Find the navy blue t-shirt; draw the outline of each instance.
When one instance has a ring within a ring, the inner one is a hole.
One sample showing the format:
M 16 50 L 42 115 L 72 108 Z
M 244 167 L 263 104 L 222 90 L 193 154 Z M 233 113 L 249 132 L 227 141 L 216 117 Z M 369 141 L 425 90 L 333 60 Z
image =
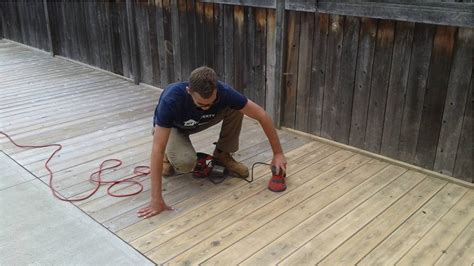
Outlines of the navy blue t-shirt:
M 186 89 L 188 82 L 177 82 L 169 85 L 160 96 L 159 102 L 155 110 L 154 117 L 154 126 L 158 125 L 167 128 L 175 127 L 181 129 L 193 129 L 208 122 L 221 110 L 227 107 L 237 110 L 242 109 L 246 104 L 248 100 L 245 96 L 241 94 L 225 83 L 218 82 L 217 89 L 217 101 L 207 110 L 203 110 L 195 105 L 191 96 Z

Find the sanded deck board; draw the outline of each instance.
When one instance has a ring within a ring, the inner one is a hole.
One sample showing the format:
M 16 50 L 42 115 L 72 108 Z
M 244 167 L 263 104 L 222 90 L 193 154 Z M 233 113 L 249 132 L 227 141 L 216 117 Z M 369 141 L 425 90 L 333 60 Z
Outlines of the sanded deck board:
M 428 202 L 423 206 L 394 232 L 388 236 L 385 240 L 360 261 L 360 265 L 372 265 L 376 263 L 385 263 L 392 264 L 396 262 L 423 237 L 424 234 L 430 230 L 433 225 L 461 199 L 468 189 L 454 184 L 448 184 Z
M 444 251 L 442 255 L 435 265 L 443 265 L 447 266 L 452 265 L 472 265 L 474 258 L 474 252 L 471 251 L 474 249 L 474 220 L 471 221 L 466 227 L 459 235 L 455 242 L 450 245 L 448 249 Z
M 396 263 L 400 265 L 433 265 L 443 256 L 442 261 L 449 257 L 454 258 L 453 254 L 448 255 L 447 250 L 457 252 L 462 250 L 449 249 L 458 236 L 466 235 L 470 236 L 466 232 L 462 232 L 474 218 L 474 192 L 470 191 L 464 195 L 462 199 L 439 220 L 428 233 L 426 233 L 420 241 L 403 256 L 401 260 Z M 467 251 L 464 253 L 472 253 L 472 249 L 474 246 L 471 246 L 470 252 L 468 247 L 463 247 Z M 474 257 L 471 256 L 471 262 L 474 262 Z M 474 235 L 471 234 L 471 238 L 474 238 Z

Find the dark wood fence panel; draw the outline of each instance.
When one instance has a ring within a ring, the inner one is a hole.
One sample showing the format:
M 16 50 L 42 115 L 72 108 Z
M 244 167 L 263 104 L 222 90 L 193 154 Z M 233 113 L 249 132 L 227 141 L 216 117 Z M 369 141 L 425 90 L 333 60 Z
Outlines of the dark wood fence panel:
M 312 62 L 314 30 L 314 13 L 301 13 L 300 45 L 298 55 L 298 74 L 297 79 L 296 102 L 295 128 L 302 131 L 309 132 L 309 112 L 306 111 L 310 109 L 311 102 L 310 102 Z
M 378 20 L 367 18 L 363 18 L 361 21 L 361 28 L 359 40 L 359 48 L 356 73 L 352 115 L 351 120 L 351 125 L 349 143 L 351 145 L 360 148 L 364 148 L 365 138 L 365 133 L 367 125 L 367 114 L 370 91 L 370 87 L 372 76 L 376 38 L 376 34 L 378 25 Z
M 21 43 L 40 49 L 47 51 L 49 51 L 49 38 L 47 33 L 46 20 L 44 13 L 43 0 L 21 0 L 17 1 L 0 1 L 1 16 L 2 18 L 3 37 Z
M 429 169 L 433 168 L 442 120 L 443 113 L 449 77 L 454 45 L 454 39 L 456 28 L 445 26 L 438 26 L 436 31 L 434 40 L 426 90 L 424 99 L 420 129 L 418 137 L 415 159 L 415 164 Z
M 288 15 L 285 79 L 283 114 L 283 125 L 391 157 L 443 173 L 456 176 L 472 182 L 472 136 L 470 140 L 472 117 L 464 101 L 468 95 L 468 87 L 472 74 L 473 29 L 354 17 L 316 14 L 315 23 L 309 23 L 308 14 L 299 12 L 297 17 L 289 10 Z M 329 17 L 326 24 L 323 16 Z M 313 36 L 308 37 L 308 32 L 313 32 Z M 307 46 L 313 40 L 312 48 Z
M 267 10 L 266 29 L 266 50 L 265 73 L 265 85 L 266 89 L 265 94 L 265 105 L 264 107 L 269 115 L 274 119 L 275 109 L 274 105 L 276 92 L 277 88 L 274 73 L 275 75 L 276 61 L 276 12 L 273 10 Z
M 397 22 L 395 32 L 395 36 L 390 74 L 390 78 L 384 122 L 381 149 L 381 154 L 391 157 L 396 157 L 398 153 L 398 146 L 400 139 L 400 132 L 402 120 L 402 112 L 406 93 L 410 61 L 415 24 L 410 22 Z
M 469 111 L 466 105 L 469 105 L 472 100 L 472 94 L 468 94 L 469 89 L 470 76 L 472 88 L 472 44 L 474 40 L 474 35 L 472 30 L 461 28 L 457 33 L 456 41 L 457 45 L 454 54 L 445 103 L 444 104 L 444 110 L 436 153 L 434 169 L 441 172 L 449 175 L 453 175 L 454 167 L 456 160 L 456 155 L 458 148 L 463 149 L 459 144 L 463 122 L 471 123 L 467 120 L 472 119 L 472 113 L 469 119 Z M 466 158 L 460 157 L 458 162 L 469 159 L 471 166 L 470 172 L 472 177 L 472 162 L 474 161 L 472 157 L 472 143 L 470 143 L 471 147 L 470 152 L 470 156 L 466 156 Z M 468 177 L 467 171 L 460 176 Z M 466 163 L 465 169 L 469 168 Z
M 234 10 L 233 6 L 224 5 L 224 9 L 223 13 L 224 21 L 223 20 L 224 26 L 224 31 L 223 35 L 224 41 L 223 45 L 224 47 L 224 73 L 223 80 L 227 83 L 231 84 L 235 84 L 234 78 L 235 78 L 234 71 L 235 73 L 234 48 Z
M 459 142 L 458 150 L 456 156 L 455 168 L 452 176 L 460 178 L 469 182 L 474 182 L 474 164 L 473 166 L 474 156 L 473 138 L 474 130 L 473 131 L 474 124 L 473 111 L 474 105 L 473 92 L 474 94 L 473 85 L 473 78 L 471 75 L 470 88 L 469 93 L 467 99 L 466 108 L 463 121 L 462 130 Z
M 277 42 L 276 13 L 271 1 L 245 1 L 254 5 L 240 5 L 235 1 L 156 0 L 76 1 L 59 0 L 46 2 L 51 32 L 52 48 L 54 53 L 156 86 L 164 87 L 173 82 L 187 79 L 192 70 L 199 66 L 206 65 L 214 68 L 220 78 L 273 114 L 281 110 L 279 124 L 374 152 L 473 182 L 472 97 L 472 49 L 474 42 L 474 28 L 468 28 L 342 15 L 329 12 L 330 8 L 361 7 L 365 5 L 320 1 L 317 6 L 308 0 L 288 1 L 285 22 L 283 48 Z M 43 0 L 0 1 L 2 37 L 46 50 L 50 49 Z M 446 12 L 462 7 L 451 3 L 437 3 Z M 425 14 L 434 14 L 436 7 L 425 7 Z M 276 95 L 282 95 L 282 104 L 275 101 Z M 283 77 L 283 88 L 279 89 L 280 77 L 280 72 Z M 282 70 L 275 72 L 283 57 Z M 395 6 L 379 3 L 378 8 Z M 316 7 L 324 8 L 315 13 Z
M 155 43 L 151 43 L 152 36 L 156 35 L 156 31 L 152 31 L 150 27 L 149 18 L 149 9 L 151 9 L 149 5 L 144 3 L 141 3 L 137 5 L 135 10 L 136 14 L 136 20 L 135 20 L 137 32 L 138 50 L 140 66 L 140 81 L 149 84 L 153 84 L 153 72 L 154 74 L 152 61 L 153 61 L 152 55 L 152 51 L 151 46 L 154 46 Z
M 334 131 L 333 135 L 335 140 L 348 145 L 350 130 L 350 125 L 352 109 L 355 77 L 359 39 L 360 23 L 360 19 L 353 17 L 345 17 L 342 48 L 339 83 L 337 88 L 336 101 L 336 115 L 334 123 Z
M 374 68 L 373 68 L 371 85 L 368 112 L 366 133 L 365 140 L 365 149 L 379 154 L 382 137 L 383 123 L 385 114 L 386 100 L 389 81 L 390 68 L 392 58 L 394 35 L 395 25 L 394 21 L 383 20 L 379 22 L 377 33 L 374 60 Z
M 325 88 L 323 102 L 321 136 L 327 138 L 334 139 L 335 131 L 336 112 L 337 108 L 336 104 L 337 98 L 337 92 L 340 81 L 339 77 L 341 68 L 342 44 L 343 40 L 344 20 L 344 16 L 335 15 L 331 15 L 327 43 L 327 56 L 325 76 Z
M 311 69 L 311 78 L 309 99 L 309 108 L 305 111 L 309 113 L 308 118 L 308 132 L 317 135 L 321 134 L 322 113 L 325 84 L 327 39 L 329 28 L 329 15 L 316 13 L 315 16 L 315 29 L 313 41 L 313 45 Z
M 6 27 L 5 22 L 5 6 L 2 4 L 0 4 L 0 38 L 5 38 Z
M 244 64 L 245 64 L 244 60 L 246 55 L 245 51 L 244 20 L 244 7 L 238 6 L 234 6 L 234 37 L 233 35 L 234 42 L 234 52 L 233 56 L 234 60 L 234 79 L 233 77 L 234 83 L 232 84 L 234 88 L 242 92 L 244 87 Z
M 412 46 L 412 53 L 409 68 L 409 73 L 407 91 L 405 98 L 405 104 L 403 109 L 402 124 L 400 136 L 399 150 L 398 159 L 413 163 L 415 155 L 422 114 L 423 103 L 425 94 L 427 80 L 433 42 L 433 38 L 436 27 L 432 25 L 422 24 L 416 24 L 415 28 L 413 45 Z
M 298 74 L 298 54 L 300 42 L 300 27 L 301 25 L 300 20 L 301 18 L 299 13 L 295 11 L 289 11 L 287 25 L 287 49 L 285 63 L 285 67 L 283 72 L 284 78 L 284 86 L 282 95 L 283 99 L 282 114 L 283 119 L 282 124 L 287 127 L 293 128 L 295 127 L 296 105 Z

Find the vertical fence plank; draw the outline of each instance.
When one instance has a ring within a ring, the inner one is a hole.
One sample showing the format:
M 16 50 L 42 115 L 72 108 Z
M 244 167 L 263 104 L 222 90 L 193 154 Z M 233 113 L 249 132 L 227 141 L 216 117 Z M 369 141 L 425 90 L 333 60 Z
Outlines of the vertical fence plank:
M 43 0 L 44 15 L 45 17 L 47 30 L 48 42 L 50 52 L 53 57 L 55 54 L 52 38 L 52 32 L 51 28 L 50 17 L 48 9 L 48 4 L 47 0 Z M 2 35 L 1 37 L 3 37 L 3 33 Z M 2 25 L 4 24 L 3 22 Z
M 196 66 L 200 66 L 205 65 L 206 52 L 204 49 L 204 44 L 205 40 L 204 39 L 204 6 L 202 2 L 200 1 L 196 1 L 195 4 L 195 20 L 194 25 L 195 39 L 194 41 L 195 47 L 194 49 L 196 57 L 195 60 Z
M 434 170 L 449 175 L 453 175 L 455 160 L 461 133 L 462 122 L 466 107 L 466 99 L 470 99 L 471 95 L 468 94 L 469 90 L 469 82 L 472 77 L 472 44 L 474 41 L 474 30 L 466 28 L 460 28 L 457 34 L 455 51 L 454 54 L 445 103 L 440 135 L 436 152 L 436 157 L 434 166 Z
M 234 68 L 235 71 L 234 76 L 234 88 L 239 91 L 243 93 L 244 85 L 244 73 L 243 68 L 245 55 L 244 24 L 244 10 L 242 6 L 235 6 L 234 11 L 234 65 L 239 67 Z
M 336 101 L 337 89 L 339 85 L 340 68 L 342 52 L 343 31 L 344 17 L 337 15 L 330 15 L 330 21 L 327 48 L 327 57 L 325 85 L 323 104 L 323 108 L 322 123 L 321 136 L 330 139 L 334 139 L 335 124 L 334 123 L 336 119 Z
M 295 124 L 297 88 L 298 74 L 298 57 L 299 47 L 300 25 L 300 17 L 298 13 L 294 11 L 289 11 L 288 18 L 286 55 L 285 78 L 283 90 L 282 94 L 284 95 L 283 100 L 282 115 L 283 119 L 282 124 L 287 127 L 294 128 Z
M 265 9 L 257 8 L 255 13 L 256 23 L 256 35 L 255 50 L 254 73 L 254 79 L 253 81 L 255 85 L 254 90 L 255 88 L 254 96 L 257 104 L 263 107 L 265 106 L 265 73 L 266 51 L 266 33 L 267 31 L 266 26 L 267 14 Z
M 170 0 L 162 0 L 163 8 L 163 22 L 165 50 L 166 52 L 165 58 L 166 68 L 166 72 L 168 83 L 172 83 L 176 80 L 175 75 L 174 69 L 173 50 L 172 33 L 171 5 Z
M 50 48 L 48 31 L 46 19 L 46 15 L 44 12 L 44 5 L 43 0 L 36 0 L 36 7 L 38 19 L 38 23 L 37 27 L 39 28 L 38 32 L 39 36 L 39 39 L 38 48 L 45 51 L 50 51 Z M 0 33 L 1 31 L 1 24 L 0 26 Z
M 86 12 L 86 3 L 84 2 L 78 2 L 79 6 L 77 10 L 76 11 L 78 14 L 78 22 L 77 27 L 80 45 L 79 44 L 80 55 L 81 53 L 82 62 L 89 64 L 91 64 L 91 56 L 89 44 L 90 42 L 87 27 L 88 29 L 89 25 L 87 22 L 85 14 Z
M 188 27 L 192 27 L 188 20 L 186 0 L 178 0 L 178 9 L 179 27 L 178 31 L 179 35 L 179 40 L 178 44 L 181 61 L 181 77 L 184 81 L 188 77 L 191 71 L 191 66 L 189 58 L 190 56 L 189 44 L 188 33 L 189 32 Z
M 385 113 L 385 109 L 391 63 L 393 50 L 394 32 L 395 22 L 384 20 L 379 23 L 379 27 L 377 33 L 377 40 L 375 49 L 374 64 L 376 66 L 373 70 L 369 102 L 366 133 L 365 140 L 365 149 L 376 153 L 380 152 L 382 137 L 383 125 Z
M 19 35 L 21 36 L 20 40 L 22 40 L 19 42 L 26 44 L 26 45 L 30 45 L 31 43 L 30 39 L 30 35 L 27 34 L 27 23 L 26 18 L 28 17 L 25 10 L 25 4 L 26 6 L 25 0 L 19 0 L 19 1 L 15 3 L 16 2 L 12 1 L 17 14 L 19 24 Z
M 378 20 L 369 18 L 361 18 L 361 26 L 359 46 L 355 84 L 351 121 L 349 144 L 359 148 L 364 148 L 365 138 L 365 133 L 367 125 L 367 116 L 371 82 L 372 78 L 373 61 L 375 52 L 376 34 L 378 26 Z
M 62 31 L 63 26 L 61 18 L 61 14 L 60 7 L 61 3 L 59 2 L 50 2 L 52 17 L 53 22 L 51 23 L 55 25 L 56 26 L 52 27 L 53 31 L 53 37 L 52 35 L 54 45 L 56 49 L 56 53 L 60 55 L 64 54 L 63 53 L 63 29 Z
M 69 14 L 69 10 L 68 6 L 66 2 L 62 1 L 61 7 L 62 17 L 64 25 L 63 32 L 65 41 L 64 44 L 64 56 L 74 59 L 72 52 L 72 46 L 71 31 L 70 26 L 71 22 Z M 101 65 L 98 66 L 101 67 Z
M 256 101 L 255 93 L 256 89 L 255 78 L 256 78 L 254 66 L 255 66 L 255 60 L 256 52 L 255 45 L 256 35 L 255 28 L 256 30 L 255 15 L 255 7 L 245 7 L 245 19 L 244 23 L 245 27 L 245 51 L 244 72 L 244 94 L 249 98 L 254 101 Z
M 275 50 L 275 54 L 276 59 L 275 68 L 275 93 L 273 109 L 274 109 L 274 116 L 276 127 L 280 128 L 282 124 L 282 97 L 284 85 L 284 78 L 283 74 L 285 53 L 286 23 L 285 0 L 281 0 L 276 2 L 276 25 Z
M 308 129 L 310 133 L 317 135 L 321 135 L 323 101 L 325 86 L 327 39 L 329 27 L 329 15 L 316 12 L 315 15 L 315 29 L 313 41 L 313 49 L 311 65 L 311 79 L 309 100 L 310 102 L 308 118 Z
M 172 34 L 173 54 L 174 70 L 175 80 L 173 81 L 181 81 L 182 79 L 182 65 L 181 67 L 182 60 L 180 46 L 180 39 L 179 28 L 180 24 L 179 21 L 179 17 L 178 0 L 171 0 L 171 22 Z
M 188 31 L 187 36 L 188 40 L 187 43 L 190 54 L 188 59 L 190 66 L 190 71 L 191 71 L 197 67 L 198 67 L 197 60 L 197 55 L 198 51 L 196 49 L 196 44 L 195 44 L 197 39 L 196 26 L 196 18 L 195 1 L 193 0 L 187 0 L 187 13 L 186 17 L 188 25 L 187 29 Z
M 120 3 L 112 3 L 111 8 L 110 20 L 111 26 L 111 35 L 113 64 L 113 69 L 112 67 L 113 72 L 118 74 L 123 75 L 123 64 L 122 55 L 121 50 L 122 52 L 121 31 L 121 26 L 120 21 L 125 19 L 121 15 L 120 9 L 121 9 Z M 84 36 L 87 38 L 87 35 Z
M 5 4 L 4 2 L 0 2 L 0 39 L 1 39 L 5 38 L 6 34 L 5 36 L 6 30 L 5 31 L 6 25 L 5 13 L 4 15 L 6 9 Z
M 214 29 L 214 4 L 210 3 L 204 3 L 204 37 L 203 48 L 206 52 L 205 60 L 204 64 L 210 67 L 215 68 L 214 64 L 215 60 L 215 49 L 214 42 L 216 33 Z
M 160 77 L 159 84 L 161 88 L 165 88 L 165 86 L 169 83 L 167 74 L 166 69 L 166 60 L 167 50 L 165 45 L 164 24 L 163 5 L 162 0 L 155 0 L 156 5 L 155 9 L 156 23 L 156 27 L 155 25 L 156 31 L 157 45 L 159 61 L 159 67 Z
M 22 27 L 19 10 L 18 9 L 18 4 L 17 4 L 13 1 L 8 1 L 10 10 L 10 18 L 12 18 L 12 22 L 10 25 L 12 30 L 12 34 L 11 35 L 13 38 L 13 40 L 18 42 L 25 43 L 23 38 L 22 31 Z
M 402 118 L 402 113 L 404 101 L 404 95 L 406 94 L 409 66 L 411 53 L 411 49 L 413 41 L 413 32 L 415 24 L 408 22 L 397 22 L 396 29 L 395 44 L 394 42 L 392 65 L 391 67 L 390 78 L 384 122 L 382 139 L 381 154 L 394 157 L 398 154 L 398 146 L 400 135 L 401 122 Z
M 106 2 L 104 7 L 105 9 L 105 17 L 104 19 L 105 27 L 106 46 L 106 56 L 108 56 L 108 63 L 109 67 L 107 70 L 111 72 L 114 72 L 115 61 L 115 57 L 114 55 L 116 47 L 114 42 L 113 35 L 113 7 L 114 3 L 110 2 Z
M 140 80 L 140 71 L 138 59 L 138 51 L 136 35 L 135 14 L 135 6 L 133 0 L 127 0 L 126 4 L 127 10 L 127 14 L 129 34 L 129 39 L 131 55 L 132 66 L 132 70 L 134 81 L 135 84 L 139 84 Z
M 447 89 L 452 58 L 454 47 L 454 38 L 457 28 L 444 26 L 438 26 L 435 36 L 433 49 L 426 91 L 424 99 L 422 118 L 420 126 L 420 132 L 418 139 L 415 160 L 415 164 L 429 169 L 433 169 L 442 120 L 444 105 Z
M 224 64 L 224 81 L 234 87 L 235 86 L 234 75 L 234 58 L 233 54 L 234 48 L 234 7 L 231 5 L 224 5 L 224 55 L 225 59 Z
M 130 44 L 128 41 L 129 32 L 128 27 L 128 20 L 125 3 L 119 2 L 117 8 L 117 15 L 119 18 L 119 27 L 120 45 L 120 49 L 119 53 L 121 54 L 122 72 L 124 77 L 131 77 L 131 59 Z
M 87 33 L 89 37 L 88 49 L 90 58 L 89 59 L 90 64 L 96 66 L 100 66 L 100 59 L 98 30 L 97 29 L 99 26 L 97 19 L 97 2 L 85 2 L 85 20 L 88 21 Z M 126 37 L 128 43 L 128 34 Z
M 271 117 L 274 122 L 276 122 L 274 105 L 276 85 L 275 82 L 275 73 L 276 53 L 275 49 L 276 35 L 276 24 L 275 11 L 270 9 L 267 12 L 266 29 L 267 27 L 266 40 L 266 60 L 265 64 L 266 66 L 265 70 L 266 80 L 265 110 Z
M 333 135 L 335 140 L 348 145 L 349 140 L 350 128 L 355 79 L 359 38 L 359 34 L 360 22 L 359 18 L 347 16 L 344 23 L 342 53 L 340 74 L 336 97 L 336 119 L 333 121 L 335 128 Z
M 105 2 L 101 2 L 98 9 L 99 17 L 99 25 L 100 25 L 98 29 L 100 38 L 99 45 L 101 62 L 102 66 L 101 68 L 106 70 L 111 71 L 113 63 L 112 64 L 111 45 L 109 26 L 109 4 L 111 3 Z
M 310 105 L 315 103 L 310 102 L 311 84 L 311 64 L 313 49 L 314 21 L 314 13 L 304 12 L 301 15 L 301 26 L 300 41 L 298 60 L 298 67 L 297 84 L 295 125 L 296 129 L 306 132 L 308 132 L 309 122 L 309 113 Z
M 224 80 L 225 75 L 224 64 L 225 60 L 224 55 L 224 4 L 214 4 L 214 19 L 213 23 L 216 34 L 214 40 L 214 46 L 215 56 L 213 64 L 220 80 Z
M 35 1 L 28 3 L 28 7 L 30 15 L 32 18 L 29 19 L 30 25 L 30 30 L 29 34 L 33 36 L 32 46 L 37 48 L 42 49 L 42 44 L 43 38 L 42 34 L 43 30 L 43 27 L 46 27 L 45 23 L 42 23 L 41 17 L 44 16 L 44 12 L 40 12 L 42 11 L 42 5 L 40 6 L 38 5 L 39 1 L 35 0 Z
M 79 2 L 71 2 L 67 3 L 68 19 L 69 32 L 72 46 L 71 45 L 72 50 L 71 52 L 73 59 L 82 62 L 82 57 L 79 39 L 78 24 L 78 16 L 77 11 L 79 8 Z M 105 5 L 103 5 L 101 11 L 103 12 L 98 16 L 101 20 L 101 25 L 100 29 L 104 30 L 108 27 L 107 22 L 105 19 Z M 108 46 L 103 46 L 101 50 L 102 55 L 109 52 Z M 105 64 L 101 69 L 109 70 L 109 65 Z M 107 42 L 107 35 L 102 35 L 106 44 Z M 102 57 L 108 60 L 108 57 L 104 56 Z
M 456 159 L 454 170 L 454 176 L 469 182 L 474 183 L 474 153 L 473 136 L 474 132 L 473 127 L 474 127 L 473 118 L 473 110 L 474 106 L 473 104 L 474 100 L 473 95 L 474 92 L 473 87 L 473 81 L 474 77 L 471 73 L 470 88 L 468 95 L 465 112 L 463 122 L 461 134 Z
M 399 155 L 398 159 L 411 163 L 413 163 L 415 155 L 418 137 L 424 98 L 432 48 L 435 26 L 420 23 L 415 25 L 414 39 L 412 49 L 406 97 L 403 111 L 402 124 L 399 146 Z
M 136 29 L 137 34 L 136 36 L 138 44 L 138 59 L 140 71 L 140 81 L 149 84 L 153 84 L 153 73 L 152 58 L 149 39 L 150 35 L 149 23 L 148 16 L 148 4 L 144 3 L 141 3 L 136 6 Z
M 47 29 L 47 25 L 45 21 L 45 17 L 43 1 L 41 0 L 35 0 L 33 12 L 34 12 L 36 16 L 35 31 L 35 32 L 37 36 L 35 47 L 45 51 L 49 51 L 48 38 Z
M 151 85 L 157 86 L 161 83 L 160 70 L 159 54 L 158 45 L 157 32 L 156 25 L 157 27 L 156 18 L 156 6 L 154 0 L 149 0 L 148 5 L 148 26 L 149 30 L 148 33 L 151 58 L 152 76 Z

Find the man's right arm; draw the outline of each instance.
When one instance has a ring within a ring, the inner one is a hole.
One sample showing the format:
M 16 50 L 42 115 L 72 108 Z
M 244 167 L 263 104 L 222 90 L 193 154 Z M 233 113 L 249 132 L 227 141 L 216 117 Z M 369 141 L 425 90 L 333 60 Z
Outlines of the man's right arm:
M 162 178 L 163 160 L 166 147 L 168 140 L 170 135 L 171 129 L 158 126 L 156 126 L 154 130 L 154 135 L 151 156 L 150 160 L 151 190 L 151 200 L 149 206 L 143 208 L 138 211 L 138 216 L 141 217 L 148 218 L 158 214 L 165 210 L 170 210 L 171 208 L 166 205 L 162 196 Z

